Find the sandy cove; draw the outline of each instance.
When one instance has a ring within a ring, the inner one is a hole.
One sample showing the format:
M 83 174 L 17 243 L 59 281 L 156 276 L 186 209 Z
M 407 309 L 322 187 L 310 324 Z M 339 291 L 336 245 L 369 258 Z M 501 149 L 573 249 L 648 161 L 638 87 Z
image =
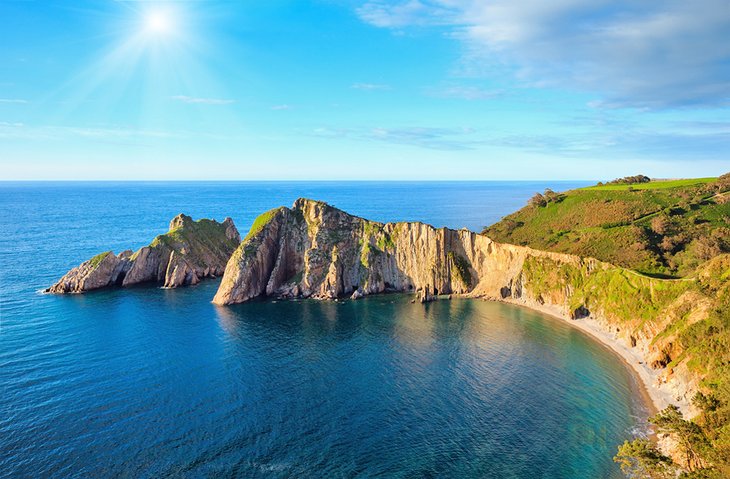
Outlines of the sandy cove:
M 677 405 L 686 416 L 692 416 L 692 408 L 688 401 L 681 398 L 676 392 L 676 378 L 668 382 L 664 381 L 661 370 L 652 369 L 646 362 L 642 355 L 639 347 L 631 348 L 614 334 L 610 332 L 593 316 L 580 319 L 571 319 L 559 306 L 538 303 L 534 301 L 528 301 L 511 298 L 481 298 L 487 301 L 496 301 L 519 306 L 548 315 L 584 332 L 619 356 L 630 368 L 638 379 L 646 398 L 653 409 L 652 413 L 658 412 L 671 404 Z

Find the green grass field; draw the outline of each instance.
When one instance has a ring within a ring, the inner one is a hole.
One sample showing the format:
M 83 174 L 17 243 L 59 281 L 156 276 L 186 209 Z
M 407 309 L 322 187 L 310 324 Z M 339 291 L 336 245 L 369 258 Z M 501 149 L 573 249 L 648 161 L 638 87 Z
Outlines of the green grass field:
M 598 186 L 594 186 L 583 188 L 585 190 L 594 190 L 613 191 L 628 190 L 631 188 L 638 190 L 642 190 L 665 189 L 692 186 L 710 183 L 717 181 L 717 177 L 710 177 L 706 178 L 683 179 L 663 180 L 653 180 L 647 183 L 629 184 L 609 184 Z
M 528 246 L 535 248 L 592 257 L 657 277 L 681 277 L 691 274 L 698 265 L 714 256 L 730 249 L 730 203 L 727 193 L 730 189 L 730 177 L 726 175 L 720 178 L 706 178 L 657 181 L 635 184 L 612 184 L 576 189 L 557 195 L 547 195 L 485 229 L 484 233 L 497 241 Z

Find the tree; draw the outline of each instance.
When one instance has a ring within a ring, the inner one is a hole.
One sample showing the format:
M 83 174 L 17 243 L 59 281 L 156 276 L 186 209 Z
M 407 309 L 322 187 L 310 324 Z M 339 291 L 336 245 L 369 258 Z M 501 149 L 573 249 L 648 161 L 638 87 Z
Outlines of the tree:
M 635 439 L 633 442 L 625 441 L 623 445 L 619 446 L 618 452 L 614 458 L 615 462 L 619 463 L 622 471 L 625 475 L 631 478 L 642 479 L 668 479 L 676 476 L 676 468 L 670 458 L 661 453 L 654 443 L 646 439 Z
M 693 422 L 684 419 L 682 414 L 678 407 L 674 405 L 670 405 L 656 415 L 650 418 L 650 422 L 656 425 L 659 433 L 663 433 L 672 434 L 676 439 L 683 455 L 685 459 L 684 465 L 689 472 L 695 471 L 704 467 L 705 462 L 699 453 L 709 445 L 706 437 L 700 426 Z
M 668 218 L 664 215 L 655 216 L 651 221 L 650 225 L 652 230 L 656 233 L 662 235 L 666 234 L 671 224 Z
M 691 246 L 696 257 L 703 261 L 708 260 L 722 253 L 723 251 L 723 245 L 719 237 L 713 236 L 702 236 L 693 241 Z
M 646 183 L 651 181 L 651 179 L 644 175 L 636 175 L 634 176 L 629 176 L 621 178 L 616 179 L 609 182 L 608 184 L 631 184 Z

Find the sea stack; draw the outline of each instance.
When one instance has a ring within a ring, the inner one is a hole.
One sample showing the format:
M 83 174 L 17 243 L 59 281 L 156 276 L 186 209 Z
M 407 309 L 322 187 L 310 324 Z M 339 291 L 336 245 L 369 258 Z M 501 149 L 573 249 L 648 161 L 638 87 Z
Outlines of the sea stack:
M 171 220 L 168 232 L 156 237 L 149 246 L 144 247 L 135 252 L 128 250 L 116 255 L 111 251 L 101 253 L 71 270 L 45 292 L 54 293 L 80 293 L 91 290 L 109 287 L 120 287 L 149 282 L 157 283 L 167 288 L 197 284 L 202 278 L 219 276 L 223 274 L 227 261 L 240 243 L 240 236 L 232 220 L 227 217 L 222 223 L 207 219 L 195 221 L 187 215 L 181 214 Z

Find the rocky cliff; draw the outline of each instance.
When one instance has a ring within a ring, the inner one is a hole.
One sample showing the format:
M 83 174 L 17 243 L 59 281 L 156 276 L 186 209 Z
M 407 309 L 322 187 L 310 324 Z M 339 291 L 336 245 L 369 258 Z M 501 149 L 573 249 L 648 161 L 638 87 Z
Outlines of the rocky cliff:
M 603 263 L 590 259 L 584 260 L 576 256 L 538 251 L 523 247 L 497 243 L 485 236 L 470 231 L 434 227 L 421 223 L 378 223 L 353 216 L 319 201 L 298 199 L 291 209 L 282 207 L 261 215 L 230 260 L 214 302 L 220 304 L 239 303 L 259 296 L 333 298 L 353 294 L 357 297 L 387 291 L 422 291 L 427 299 L 438 294 L 465 294 L 498 298 L 521 297 L 523 293 L 523 269 L 526 259 L 534 257 L 591 269 L 604 267 Z
M 717 303 L 722 286 L 709 287 L 700 279 L 666 280 L 649 277 L 594 259 L 536 250 L 527 247 L 496 243 L 486 236 L 469 231 L 434 227 L 420 223 L 378 223 L 354 216 L 321 202 L 299 198 L 291 208 L 282 207 L 261 215 L 230 259 L 214 302 L 223 305 L 243 302 L 259 296 L 329 298 L 345 296 L 356 298 L 385 291 L 418 292 L 423 302 L 437 295 L 460 294 L 472 297 L 484 297 L 536 307 L 578 319 L 589 317 L 629 347 L 638 348 L 651 367 L 668 373 L 660 380 L 665 381 L 686 373 L 686 363 L 678 336 L 682 329 L 676 327 L 679 321 L 687 327 L 707 316 L 709 310 Z M 686 404 L 697 383 L 688 375 L 672 393 Z
M 223 274 L 226 263 L 240 242 L 240 236 L 232 220 L 228 217 L 221 223 L 213 220 L 203 219 L 194 222 L 191 217 L 181 214 L 171 220 L 168 232 L 155 238 L 151 244 L 135 252 L 125 251 L 117 255 L 110 251 L 100 254 L 71 270 L 45 292 L 54 293 L 77 293 L 112 286 L 127 286 L 140 283 L 151 282 L 159 283 L 168 288 L 197 284 L 202 278 L 219 276 Z

